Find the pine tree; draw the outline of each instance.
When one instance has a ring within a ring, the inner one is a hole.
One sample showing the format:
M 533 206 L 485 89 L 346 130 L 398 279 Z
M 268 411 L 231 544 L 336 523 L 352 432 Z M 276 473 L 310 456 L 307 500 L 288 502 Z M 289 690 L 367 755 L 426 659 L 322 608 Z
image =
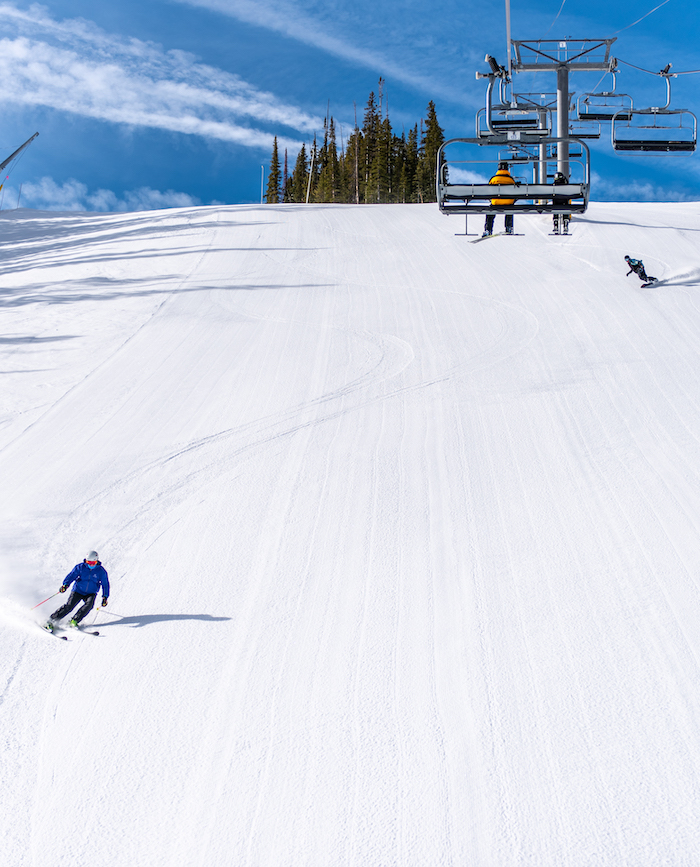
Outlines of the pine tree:
M 348 164 L 346 160 L 345 145 L 341 125 L 341 149 L 338 158 L 338 178 L 337 182 L 338 186 L 337 201 L 340 203 L 347 203 L 351 202 L 350 193 L 351 176 L 348 171 Z
M 366 195 L 366 201 L 376 203 L 387 203 L 390 184 L 390 167 L 391 131 L 388 120 L 384 120 L 379 126 L 372 160 L 369 173 Z
M 275 135 L 273 143 L 273 148 L 270 166 L 266 196 L 267 203 L 279 203 L 280 199 L 280 190 L 281 176 L 277 137 Z
M 323 202 L 337 202 L 340 198 L 340 175 L 334 118 L 331 117 L 329 123 L 325 124 L 324 142 L 319 155 L 319 179 L 314 201 Z
M 289 196 L 290 178 L 288 170 L 288 151 L 285 147 L 284 156 L 284 165 L 282 185 L 282 202 L 289 202 L 290 200 Z
M 345 174 L 348 180 L 348 184 L 347 201 L 352 203 L 359 204 L 361 200 L 360 195 L 360 177 L 361 155 L 364 150 L 364 145 L 361 131 L 355 122 L 355 127 L 350 137 L 349 137 L 344 159 L 345 169 Z
M 362 133 L 362 149 L 360 153 L 360 177 L 359 181 L 360 193 L 360 201 L 366 203 L 376 201 L 376 189 L 372 190 L 371 171 L 376 156 L 379 122 L 379 117 L 377 109 L 375 94 L 372 90 L 369 95 L 365 111 Z
M 324 140 L 318 155 L 318 182 L 313 201 L 318 202 L 338 202 L 340 192 L 339 183 L 339 169 L 335 125 L 333 117 L 328 120 L 324 121 Z
M 317 144 L 316 136 L 315 136 L 311 147 L 310 162 L 307 187 L 303 201 L 316 202 L 316 192 L 318 185 L 319 175 L 320 171 L 319 166 L 319 161 L 320 151 Z
M 416 178 L 419 157 L 418 140 L 418 125 L 416 124 L 409 132 L 405 140 L 405 153 L 401 170 L 400 186 L 401 194 L 400 201 L 413 203 L 418 201 Z
M 301 148 L 297 156 L 295 166 L 290 179 L 289 190 L 289 201 L 299 203 L 305 202 L 306 191 L 308 180 L 308 166 L 306 145 L 302 144 Z
M 407 153 L 407 144 L 405 131 L 402 131 L 401 137 L 395 137 L 394 144 L 394 157 L 395 169 L 393 183 L 393 201 L 400 203 L 404 203 L 408 201 L 408 189 L 406 169 Z
M 436 173 L 437 153 L 444 140 L 444 134 L 438 122 L 434 103 L 431 99 L 428 105 L 428 115 L 425 127 L 425 133 L 422 139 L 417 174 L 419 202 L 436 202 Z

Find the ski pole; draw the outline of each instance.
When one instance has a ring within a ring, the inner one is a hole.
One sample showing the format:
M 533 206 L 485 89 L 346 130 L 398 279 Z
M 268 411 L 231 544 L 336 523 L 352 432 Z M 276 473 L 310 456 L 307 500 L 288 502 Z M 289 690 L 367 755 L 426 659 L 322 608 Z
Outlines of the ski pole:
M 53 594 L 49 597 L 31 608 L 28 610 L 33 610 L 56 596 L 61 591 L 57 591 L 57 592 Z

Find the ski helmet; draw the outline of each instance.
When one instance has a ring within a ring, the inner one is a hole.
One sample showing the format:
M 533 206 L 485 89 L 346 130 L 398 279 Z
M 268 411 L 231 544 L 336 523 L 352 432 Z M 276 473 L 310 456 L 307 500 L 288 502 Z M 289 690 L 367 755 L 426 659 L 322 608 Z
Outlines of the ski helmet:
M 88 553 L 89 554 L 85 557 L 86 561 L 97 561 L 99 560 L 99 556 L 97 552 L 93 550 Z

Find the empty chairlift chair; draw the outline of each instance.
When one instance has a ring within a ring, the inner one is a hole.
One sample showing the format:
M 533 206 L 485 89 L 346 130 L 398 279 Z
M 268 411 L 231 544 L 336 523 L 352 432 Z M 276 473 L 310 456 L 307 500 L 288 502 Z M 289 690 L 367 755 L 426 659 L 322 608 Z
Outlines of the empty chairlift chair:
M 670 154 L 684 155 L 695 151 L 697 144 L 697 118 L 690 110 L 650 108 L 633 110 L 630 115 L 614 117 L 612 128 L 612 145 L 615 151 L 621 152 L 652 155 L 657 154 Z
M 615 116 L 623 117 L 631 112 L 633 108 L 633 101 L 630 95 L 613 92 L 588 93 L 581 96 L 577 102 L 577 118 L 582 123 L 605 122 L 611 122 Z
M 584 93 L 577 101 L 576 110 L 578 120 L 583 123 L 611 122 L 615 115 L 622 117 L 625 112 L 630 112 L 633 107 L 632 97 L 627 94 L 616 92 L 616 70 L 612 69 L 612 90 L 608 91 Z
M 504 105 L 495 105 L 487 109 L 480 109 L 477 114 L 476 125 L 476 133 L 478 138 L 486 138 L 490 136 L 501 136 L 510 132 L 522 131 L 545 137 L 551 135 L 551 112 L 547 110 L 539 110 L 531 106 L 515 106 L 508 104 Z
M 687 109 L 670 109 L 670 64 L 658 74 L 666 79 L 667 93 L 666 104 L 662 107 L 653 107 L 645 109 L 634 109 L 627 113 L 619 112 L 613 118 L 611 133 L 612 145 L 615 151 L 639 154 L 685 155 L 694 152 L 697 146 L 697 117 Z
M 570 121 L 569 126 L 569 133 L 572 138 L 580 139 L 593 140 L 601 139 L 601 123 L 599 122 L 576 120 L 578 121 Z

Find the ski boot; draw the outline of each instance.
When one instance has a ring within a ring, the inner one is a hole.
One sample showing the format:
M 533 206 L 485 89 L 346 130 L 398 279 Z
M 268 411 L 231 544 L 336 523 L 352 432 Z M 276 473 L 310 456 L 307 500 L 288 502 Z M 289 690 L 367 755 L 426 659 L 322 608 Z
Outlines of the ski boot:
M 73 617 L 70 621 L 70 627 L 74 628 L 78 628 L 78 621 L 74 618 Z
M 48 631 L 53 633 L 54 629 L 54 625 L 53 621 L 49 619 L 44 625 L 44 628 Z

